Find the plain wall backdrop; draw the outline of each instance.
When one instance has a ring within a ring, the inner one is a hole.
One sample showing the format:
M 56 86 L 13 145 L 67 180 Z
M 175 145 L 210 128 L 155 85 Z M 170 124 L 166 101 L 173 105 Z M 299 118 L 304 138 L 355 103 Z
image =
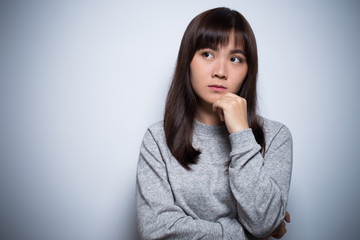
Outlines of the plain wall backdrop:
M 151 124 L 162 119 L 165 100 L 181 39 L 187 25 L 197 14 L 213 7 L 225 6 L 238 10 L 249 20 L 257 38 L 259 57 L 259 88 L 260 114 L 286 124 L 292 132 L 294 144 L 294 157 L 293 174 L 288 208 L 292 221 L 287 227 L 288 232 L 283 239 L 294 240 L 307 239 L 360 239 L 360 183 L 359 108 L 360 5 L 359 1 L 271 1 L 211 0 L 189 1 L 134 1 L 1 1 L 0 6 L 0 239 L 31 240 L 112 240 L 129 238 L 133 223 L 132 212 L 134 201 L 135 174 L 139 148 L 145 130 Z

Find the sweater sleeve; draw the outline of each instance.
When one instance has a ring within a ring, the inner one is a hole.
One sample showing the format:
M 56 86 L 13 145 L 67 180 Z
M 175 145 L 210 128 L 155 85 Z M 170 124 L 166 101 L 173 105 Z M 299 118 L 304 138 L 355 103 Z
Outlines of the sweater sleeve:
M 291 134 L 287 127 L 282 125 L 275 134 L 267 148 L 264 158 L 261 153 L 261 147 L 256 141 L 251 129 L 247 129 L 230 135 L 231 149 L 230 157 L 231 161 L 229 168 L 229 174 L 230 186 L 234 196 L 237 201 L 238 215 L 240 223 L 253 235 L 260 238 L 270 235 L 283 220 L 285 216 L 291 177 L 292 167 L 292 139 Z
M 195 219 L 185 213 L 180 207 L 176 205 L 167 174 L 165 163 L 157 144 L 149 130 L 148 130 L 144 137 L 140 150 L 137 172 L 137 189 L 136 193 L 138 230 L 142 239 L 239 239 L 246 239 L 243 228 L 237 219 L 221 218 L 216 222 L 212 222 L 199 219 Z

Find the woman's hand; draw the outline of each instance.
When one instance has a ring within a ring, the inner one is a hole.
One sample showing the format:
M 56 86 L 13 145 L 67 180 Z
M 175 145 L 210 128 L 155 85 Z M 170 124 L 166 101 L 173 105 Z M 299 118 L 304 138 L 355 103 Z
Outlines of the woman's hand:
M 282 238 L 287 231 L 286 229 L 286 225 L 285 220 L 288 223 L 290 223 L 290 215 L 287 210 L 286 213 L 284 220 L 281 223 L 274 231 L 270 236 L 262 239 L 263 240 L 267 240 L 271 237 L 278 239 Z
M 233 133 L 244 130 L 249 128 L 247 120 L 247 103 L 245 99 L 235 94 L 231 93 L 227 93 L 224 95 L 213 104 L 213 112 L 217 111 L 221 120 L 221 121 L 225 121 L 226 126 L 230 134 Z

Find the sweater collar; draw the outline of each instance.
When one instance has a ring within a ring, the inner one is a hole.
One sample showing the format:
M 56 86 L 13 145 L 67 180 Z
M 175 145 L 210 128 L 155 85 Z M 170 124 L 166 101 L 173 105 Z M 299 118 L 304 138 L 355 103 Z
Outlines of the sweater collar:
M 222 134 L 220 135 L 224 134 L 229 135 L 225 124 L 221 125 L 207 125 L 196 120 L 194 120 L 194 133 L 203 135 L 208 136 L 212 136 Z

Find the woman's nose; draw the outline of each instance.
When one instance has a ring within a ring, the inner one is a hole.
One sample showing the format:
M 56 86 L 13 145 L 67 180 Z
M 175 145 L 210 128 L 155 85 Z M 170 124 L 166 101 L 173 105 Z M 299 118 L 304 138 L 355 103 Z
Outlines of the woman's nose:
M 214 67 L 212 77 L 214 78 L 218 78 L 223 80 L 227 80 L 228 73 L 227 75 L 226 61 L 218 60 L 214 65 Z

